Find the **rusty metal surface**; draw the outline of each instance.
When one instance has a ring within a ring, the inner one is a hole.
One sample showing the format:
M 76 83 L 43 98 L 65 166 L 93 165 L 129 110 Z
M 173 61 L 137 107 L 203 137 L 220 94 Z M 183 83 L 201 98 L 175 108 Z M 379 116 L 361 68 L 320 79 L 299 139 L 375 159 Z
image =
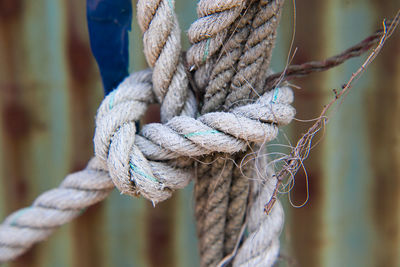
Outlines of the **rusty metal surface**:
M 400 153 L 400 35 L 397 31 L 345 100 L 335 110 L 321 142 L 311 153 L 309 160 L 305 161 L 310 187 L 310 199 L 305 207 L 297 209 L 286 203 L 286 226 L 282 236 L 282 257 L 278 266 L 349 266 L 400 266 Z M 67 173 L 81 169 L 92 155 L 92 141 L 95 111 L 102 98 L 102 90 L 98 71 L 90 52 L 85 19 L 85 2 L 77 0 L 66 1 L 40 0 L 34 1 L 12 0 L 0 0 L 0 215 L 3 219 L 9 212 L 29 204 L 39 193 L 58 185 Z M 62 227 L 47 241 L 38 246 L 8 266 L 197 266 L 198 259 L 193 218 L 193 201 L 190 188 L 177 194 L 170 200 L 154 209 L 144 199 L 132 199 L 115 192 L 104 202 L 89 209 L 72 224 Z M 399 6 L 396 0 L 375 1 L 347 0 L 297 1 L 297 24 L 295 45 L 298 49 L 293 63 L 322 59 L 332 55 L 361 40 L 379 27 L 381 19 L 391 17 Z M 303 89 L 296 91 L 297 118 L 313 119 L 333 94 L 331 89 L 340 87 L 360 65 L 365 57 L 355 59 L 334 70 L 293 81 Z M 291 2 L 287 1 L 274 57 L 273 67 L 277 72 L 283 67 L 290 41 L 291 19 Z M 147 67 L 142 52 L 141 35 L 137 24 L 133 22 L 133 32 L 130 36 L 131 71 Z M 195 17 L 195 1 L 177 1 L 177 13 L 184 32 Z M 299 172 L 292 194 L 294 203 L 301 203 L 306 197 L 305 174 Z M 297 122 L 284 130 L 293 142 L 304 132 L 309 124 Z M 189 46 L 183 32 L 184 48 Z M 285 202 L 286 195 L 280 197 Z
M 304 208 L 294 208 L 286 201 L 287 224 L 282 236 L 284 246 L 279 266 L 400 266 L 399 181 L 399 142 L 400 138 L 399 117 L 400 86 L 399 82 L 400 70 L 400 35 L 398 29 L 375 61 L 371 64 L 346 98 L 331 112 L 332 118 L 325 129 L 324 134 L 315 137 L 322 140 L 317 147 L 313 149 L 305 165 L 308 174 L 310 199 Z M 303 62 L 307 60 L 319 60 L 335 54 L 358 42 L 382 26 L 382 19 L 393 17 L 399 6 L 397 1 L 297 1 L 297 22 L 295 46 L 298 50 L 293 63 Z M 358 59 L 354 59 L 335 69 L 322 74 L 315 74 L 293 82 L 303 89 L 296 90 L 295 105 L 297 109 L 297 117 L 301 119 L 311 119 L 317 117 L 325 104 L 334 96 L 332 89 L 341 87 L 360 66 L 367 55 Z M 297 204 L 301 203 L 306 197 L 304 172 L 299 172 L 296 178 L 296 184 L 292 192 L 293 201 Z M 290 135 L 293 144 L 310 124 L 296 121 L 286 133 Z M 292 28 L 289 21 L 284 21 L 282 27 L 288 31 Z M 281 42 L 286 45 L 291 39 L 286 35 Z M 287 51 L 287 46 L 282 48 L 278 44 L 277 49 Z M 288 3 L 286 8 L 287 12 L 292 12 Z M 287 196 L 280 196 L 285 200 Z

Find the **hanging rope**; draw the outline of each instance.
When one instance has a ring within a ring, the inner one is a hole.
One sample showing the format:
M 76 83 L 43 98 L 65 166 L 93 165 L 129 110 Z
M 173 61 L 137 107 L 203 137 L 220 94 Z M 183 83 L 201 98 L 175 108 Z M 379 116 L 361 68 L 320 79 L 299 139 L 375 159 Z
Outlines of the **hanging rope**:
M 188 51 L 188 62 L 195 65 L 198 69 L 195 74 L 195 80 L 199 89 L 205 94 L 202 109 L 202 114 L 222 109 L 227 110 L 238 105 L 242 105 L 263 92 L 263 86 L 269 63 L 277 26 L 279 21 L 280 11 L 283 1 L 243 1 L 235 4 L 241 7 L 241 12 L 237 14 L 231 11 L 230 14 L 235 14 L 235 21 L 231 20 L 231 25 L 222 25 L 225 40 L 221 41 L 214 47 L 210 37 L 206 42 L 195 43 Z M 221 261 L 223 257 L 231 253 L 238 241 L 239 235 L 244 222 L 249 185 L 249 179 L 240 172 L 250 173 L 252 161 L 245 165 L 241 166 L 242 158 L 235 158 L 229 155 L 217 155 L 214 159 L 214 163 L 209 166 L 208 172 L 203 170 L 206 174 L 198 177 L 195 186 L 195 192 L 196 206 L 204 207 L 196 213 L 201 261 L 201 266 L 215 266 Z M 217 2 L 211 9 L 209 1 L 200 1 L 198 7 L 198 15 L 205 14 L 212 16 L 220 16 L 220 13 L 213 14 L 209 11 L 218 12 L 232 8 L 231 3 Z M 202 40 L 194 29 L 211 29 L 208 31 L 201 31 L 202 36 L 214 36 L 213 28 L 208 26 L 208 21 L 202 17 L 190 27 L 188 39 L 197 41 Z M 198 47 L 202 48 L 204 55 L 202 59 L 199 55 Z
M 180 28 L 174 10 L 174 1 L 170 0 L 139 0 L 137 6 L 137 16 L 139 24 L 143 34 L 144 53 L 148 63 L 153 69 L 153 79 L 154 92 L 158 100 L 161 104 L 161 121 L 166 122 L 175 116 L 180 115 L 194 116 L 197 110 L 194 106 L 196 102 L 193 94 L 188 87 L 188 79 L 182 62 L 181 53 Z
M 144 33 L 145 55 L 153 71 L 147 70 L 135 73 L 126 78 L 103 102 L 99 108 L 96 120 L 95 156 L 84 170 L 68 175 L 58 188 L 46 192 L 39 196 L 31 206 L 15 212 L 8 216 L 0 226 L 0 263 L 14 259 L 35 244 L 47 238 L 55 229 L 79 216 L 86 208 L 105 199 L 115 186 L 123 193 L 136 196 L 141 195 L 155 203 L 165 200 L 176 190 L 186 185 L 197 172 L 195 215 L 198 219 L 198 229 L 202 266 L 227 264 L 233 260 L 233 266 L 271 266 L 277 257 L 279 246 L 279 236 L 283 222 L 283 211 L 278 201 L 268 215 L 262 213 L 265 203 L 271 196 L 277 182 L 271 170 L 267 168 L 267 158 L 254 155 L 250 165 L 240 166 L 252 150 L 264 153 L 262 145 L 276 137 L 279 126 L 288 124 L 293 118 L 295 111 L 290 105 L 293 100 L 293 94 L 289 88 L 283 87 L 268 92 L 270 84 L 278 79 L 276 75 L 266 77 L 280 12 L 283 0 L 259 1 L 222 1 L 200 0 L 198 11 L 199 19 L 194 23 L 189 31 L 190 40 L 194 43 L 186 55 L 192 69 L 199 92 L 205 94 L 202 113 L 198 118 L 193 118 L 197 109 L 193 94 L 190 90 L 180 54 L 179 28 L 173 11 L 174 1 L 139 1 L 138 5 L 140 25 Z M 134 122 L 141 119 L 149 103 L 161 103 L 163 124 L 157 123 L 145 125 L 138 133 Z M 293 75 L 306 74 L 314 69 L 323 70 L 331 65 L 314 63 L 300 67 L 293 67 Z M 239 243 L 244 224 L 247 226 L 248 238 Z M 197 159 L 198 169 L 193 168 L 193 158 Z M 344 54 L 338 61 L 342 62 L 349 57 Z M 250 185 L 247 177 L 257 178 Z M 359 51 L 366 51 L 363 44 Z
M 193 169 L 181 158 L 196 157 L 218 153 L 231 154 L 247 150 L 248 144 L 268 142 L 277 136 L 277 126 L 288 124 L 294 115 L 294 109 L 290 106 L 292 94 L 289 88 L 282 88 L 277 96 L 271 92 L 267 93 L 252 104 L 235 108 L 228 112 L 209 112 L 196 119 L 192 118 L 196 111 L 196 105 L 193 94 L 189 91 L 187 78 L 180 57 L 179 29 L 173 10 L 174 1 L 138 1 L 139 23 L 144 33 L 145 53 L 147 60 L 155 70 L 139 72 L 125 79 L 117 89 L 104 99 L 96 117 L 95 150 L 96 157 L 84 171 L 68 176 L 59 188 L 42 194 L 31 207 L 17 212 L 9 216 L 0 228 L 0 261 L 6 261 L 16 257 L 35 243 L 45 239 L 54 229 L 78 216 L 83 209 L 105 198 L 112 188 L 107 172 L 113 183 L 122 193 L 136 196 L 141 195 L 149 199 L 155 204 L 170 197 L 173 191 L 186 186 L 193 174 Z M 238 174 L 233 175 L 233 163 L 219 158 L 211 167 L 212 176 L 221 171 L 227 171 L 221 175 L 227 181 L 222 183 L 215 179 L 216 187 L 208 185 L 208 195 L 215 195 L 210 189 L 223 185 L 225 204 L 221 209 L 222 224 L 218 224 L 219 228 L 214 226 L 209 214 L 218 214 L 217 209 L 211 212 L 214 203 L 207 200 L 205 209 L 210 211 L 205 217 L 205 227 L 208 237 L 211 229 L 218 229 L 217 251 L 220 255 L 209 254 L 212 261 L 201 259 L 207 265 L 220 260 L 224 254 L 223 248 L 225 243 L 231 249 L 238 236 L 237 229 L 242 224 L 247 198 L 248 185 L 246 180 L 240 181 Z M 221 43 L 213 45 L 215 40 L 226 39 L 228 33 L 232 32 L 231 26 L 245 6 L 244 1 L 231 1 L 225 7 L 212 2 L 204 1 L 200 3 L 199 15 L 205 18 L 191 28 L 193 36 L 190 40 L 205 44 L 203 35 L 211 33 L 205 43 L 206 47 L 211 45 L 210 56 L 221 47 Z M 137 135 L 135 122 L 145 113 L 147 105 L 157 101 L 161 104 L 161 108 L 163 124 L 146 124 Z M 232 177 L 244 185 L 239 193 L 240 197 L 234 197 L 238 190 L 229 191 Z M 228 225 L 226 233 L 224 222 L 228 211 L 230 220 L 236 220 L 235 224 Z M 210 20 L 215 27 L 202 28 L 201 24 Z M 103 178 L 102 186 L 96 187 L 93 180 Z M 224 235 L 236 237 L 225 242 Z M 235 198 L 239 200 L 240 205 L 235 204 Z M 235 214 L 242 216 L 237 220 Z M 196 45 L 190 50 L 195 51 Z

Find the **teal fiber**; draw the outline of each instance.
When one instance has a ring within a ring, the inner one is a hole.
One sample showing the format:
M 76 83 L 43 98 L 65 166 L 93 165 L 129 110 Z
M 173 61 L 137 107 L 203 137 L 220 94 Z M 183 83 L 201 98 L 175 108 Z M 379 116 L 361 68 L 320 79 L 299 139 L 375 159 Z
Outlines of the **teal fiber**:
M 208 38 L 206 42 L 206 46 L 204 52 L 203 58 L 203 62 L 205 62 L 209 54 L 209 47 L 211 38 Z
M 173 5 L 171 0 L 168 0 L 169 5 L 171 9 L 172 11 L 173 9 Z
M 12 226 L 16 226 L 16 222 L 18 219 L 20 217 L 26 212 L 30 209 L 31 209 L 31 207 L 28 207 L 24 208 L 18 211 L 16 215 L 15 214 L 14 218 L 10 224 Z
M 145 173 L 136 166 L 130 162 L 129 165 L 130 163 L 130 168 L 136 173 L 146 178 L 147 179 L 151 180 L 151 181 L 159 183 L 159 181 L 154 177 Z
M 209 131 L 195 132 L 187 134 L 183 135 L 188 138 L 189 137 L 203 135 L 212 134 L 221 133 L 217 130 L 207 130 Z
M 113 107 L 113 105 L 114 99 L 115 91 L 113 91 L 110 96 L 109 105 L 109 106 L 110 111 Z
M 279 89 L 277 86 L 274 90 L 273 98 L 271 102 L 274 103 L 276 103 L 277 98 L 279 90 Z

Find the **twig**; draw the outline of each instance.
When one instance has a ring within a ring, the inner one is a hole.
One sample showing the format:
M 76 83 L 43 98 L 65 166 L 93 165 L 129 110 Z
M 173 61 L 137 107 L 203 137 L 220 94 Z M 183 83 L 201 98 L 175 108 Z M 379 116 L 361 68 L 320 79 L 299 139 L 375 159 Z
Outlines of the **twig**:
M 377 46 L 371 53 L 358 70 L 354 73 L 352 75 L 348 81 L 342 88 L 340 92 L 335 91 L 335 97 L 326 105 L 324 107 L 317 120 L 299 140 L 288 157 L 284 160 L 284 164 L 281 170 L 276 175 L 277 182 L 272 195 L 270 199 L 264 207 L 264 212 L 269 215 L 277 199 L 278 190 L 285 178 L 289 176 L 292 177 L 303 164 L 304 160 L 308 157 L 311 148 L 313 136 L 327 123 L 328 119 L 327 113 L 334 103 L 335 103 L 340 99 L 346 96 L 349 91 L 352 87 L 352 83 L 358 80 L 364 71 L 380 52 L 385 42 L 392 34 L 398 25 L 400 16 L 400 9 L 389 25 L 386 21 L 383 21 L 383 30 Z M 360 45 L 363 43 L 368 41 L 365 40 L 374 40 L 377 33 L 376 34 L 366 39 L 357 46 L 361 47 L 355 50 L 362 51 L 366 46 Z M 350 51 L 354 50 L 354 46 L 341 54 L 341 58 L 345 58 L 344 54 L 351 55 Z M 329 64 L 325 64 L 322 68 L 329 66 Z M 308 68 L 308 72 L 314 68 Z M 328 62 L 329 59 L 325 61 Z

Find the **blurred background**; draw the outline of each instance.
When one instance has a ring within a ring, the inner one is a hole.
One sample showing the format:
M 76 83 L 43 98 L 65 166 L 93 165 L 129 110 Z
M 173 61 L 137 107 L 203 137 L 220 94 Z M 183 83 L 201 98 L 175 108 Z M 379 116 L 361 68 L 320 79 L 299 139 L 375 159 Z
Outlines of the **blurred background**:
M 286 208 L 286 224 L 282 234 L 282 248 L 278 266 L 400 266 L 400 33 L 399 28 L 385 45 L 381 53 L 356 84 L 344 101 L 337 105 L 320 143 L 311 153 L 305 164 L 308 175 L 309 201 L 303 208 L 295 208 L 289 203 L 287 194 L 279 195 Z M 8 213 L 30 204 L 39 193 L 57 186 L 67 173 L 82 169 L 93 154 L 94 115 L 104 95 L 98 69 L 90 50 L 86 18 L 85 0 L 0 0 L 0 219 L 4 219 Z M 38 245 L 9 266 L 199 266 L 193 214 L 193 200 L 191 186 L 155 208 L 148 201 L 122 196 L 116 191 L 104 202 L 90 208 L 74 222 L 59 229 L 49 240 Z M 297 2 L 297 20 L 295 44 L 297 52 L 292 63 L 323 59 L 338 53 L 368 36 L 381 27 L 383 18 L 392 18 L 400 6 L 398 0 L 309 0 Z M 323 106 L 334 97 L 332 89 L 341 87 L 365 60 L 367 54 L 332 70 L 292 81 L 302 89 L 296 90 L 295 105 L 298 119 L 307 120 L 317 117 Z M 274 71 L 280 71 L 284 68 L 288 53 L 293 29 L 293 2 L 286 1 L 272 64 Z M 147 67 L 142 52 L 141 33 L 134 17 L 130 39 L 130 72 Z M 182 37 L 185 51 L 189 46 L 185 32 L 196 17 L 196 1 L 177 1 L 176 10 L 183 31 Z M 276 142 L 284 144 L 295 143 L 311 124 L 297 121 L 284 129 Z M 291 195 L 293 203 L 300 204 L 307 198 L 305 174 L 299 171 Z

